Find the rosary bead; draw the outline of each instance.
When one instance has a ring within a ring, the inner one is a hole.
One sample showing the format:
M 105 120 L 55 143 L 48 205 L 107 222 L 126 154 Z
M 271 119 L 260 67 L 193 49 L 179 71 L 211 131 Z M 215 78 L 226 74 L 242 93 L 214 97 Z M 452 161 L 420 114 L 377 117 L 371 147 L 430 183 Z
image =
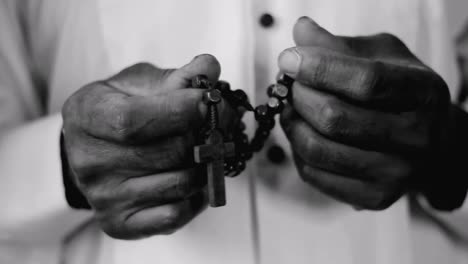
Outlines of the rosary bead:
M 245 161 L 238 161 L 237 166 L 239 168 L 242 170 L 244 170 L 246 168 L 246 164 Z
M 247 154 L 246 156 L 245 151 L 241 151 L 238 156 L 240 156 L 238 157 L 242 160 L 246 160 L 247 158 L 246 159 Z
M 252 111 L 254 110 L 253 106 L 249 103 L 249 100 L 247 94 L 242 90 L 238 89 L 238 90 L 233 91 L 232 97 L 236 104 L 245 108 L 250 111 Z
M 259 121 L 259 125 L 260 129 L 265 130 L 270 130 L 274 128 L 275 124 L 275 119 L 273 118 L 269 118 L 264 120 Z
M 238 140 L 239 143 L 244 145 L 248 145 L 249 142 L 248 137 L 248 136 L 242 133 Z
M 285 74 L 284 74 L 279 78 L 280 79 L 276 82 L 285 86 L 289 89 L 291 89 L 293 84 L 295 80 L 289 76 Z
M 248 160 L 252 158 L 253 157 L 253 153 L 250 151 L 244 151 L 246 152 L 242 152 L 244 153 L 244 158 L 245 156 L 244 160 Z
M 234 160 L 230 161 L 232 162 L 225 162 L 224 165 L 224 176 L 229 177 L 235 177 L 236 175 L 236 167 L 234 165 Z
M 248 139 L 247 141 L 241 140 L 243 141 L 236 141 L 236 143 L 238 146 L 236 149 L 236 151 L 238 154 L 248 150 L 249 143 Z
M 246 93 L 242 90 L 239 89 L 235 90 L 234 89 L 233 94 L 234 98 L 239 102 L 241 102 L 248 101 L 248 97 Z
M 259 136 L 257 137 L 263 140 L 267 139 L 270 134 L 270 130 L 268 129 L 258 129 L 255 134 L 255 136 Z
M 268 101 L 267 105 L 271 110 L 272 112 L 276 114 L 281 113 L 284 107 L 284 106 L 283 102 L 279 99 L 275 97 L 270 97 Z
M 241 157 L 243 152 L 248 151 L 248 144 L 244 144 L 237 142 L 236 143 L 236 155 L 240 157 Z
M 289 76 L 285 74 L 283 74 L 279 80 L 276 82 L 283 85 L 288 88 L 289 93 L 288 94 L 286 99 L 290 102 L 292 103 L 293 92 L 292 87 L 295 80 Z
M 192 79 L 192 87 L 195 88 L 207 88 L 211 87 L 212 84 L 211 83 L 208 79 L 206 75 L 198 75 L 193 78 Z
M 235 172 L 236 172 L 235 176 L 239 175 L 242 171 L 244 171 L 246 167 L 246 163 L 243 161 L 238 161 L 236 165 L 236 169 Z
M 263 148 L 264 144 L 270 133 L 270 131 L 268 130 L 264 130 L 260 129 L 258 130 L 257 130 L 253 139 L 252 140 L 251 146 L 250 146 L 252 151 L 257 152 L 261 150 Z
M 207 105 L 211 105 L 220 103 L 222 99 L 221 93 L 219 90 L 215 89 L 208 89 L 210 90 L 206 90 L 203 94 L 203 103 Z
M 227 82 L 222 80 L 218 80 L 220 81 L 216 82 L 214 88 L 219 90 L 222 94 L 224 94 L 231 91 L 230 84 Z
M 273 113 L 270 110 L 267 105 L 260 105 L 255 108 L 255 118 L 258 122 L 259 121 L 265 120 L 271 117 Z
M 289 90 L 285 85 L 277 83 L 277 84 L 270 85 L 267 90 L 267 94 L 271 97 L 276 97 L 281 100 L 287 98 L 289 93 Z
M 246 111 L 246 108 L 241 106 L 240 106 L 235 109 L 235 110 L 238 116 L 241 118 L 243 117 Z
M 254 137 L 254 139 L 252 141 L 251 145 L 251 149 L 253 152 L 257 152 L 261 150 L 262 149 L 264 145 L 264 141 L 258 138 Z
M 233 91 L 231 90 L 226 88 L 222 88 L 222 94 L 226 100 L 233 108 L 238 109 L 239 107 L 244 108 L 250 111 L 254 110 L 253 106 L 249 103 L 249 100 L 247 94 L 242 90 L 238 90 L 240 89 Z M 243 109 L 239 110 L 240 114 L 243 114 Z

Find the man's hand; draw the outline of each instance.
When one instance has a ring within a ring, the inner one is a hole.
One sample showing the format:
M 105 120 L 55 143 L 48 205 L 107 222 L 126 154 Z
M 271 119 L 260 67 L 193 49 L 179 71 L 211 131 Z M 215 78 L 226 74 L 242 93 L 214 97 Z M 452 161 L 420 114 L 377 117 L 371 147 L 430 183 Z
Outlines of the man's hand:
M 442 78 L 416 58 L 400 40 L 388 33 L 364 37 L 339 37 L 333 35 L 308 18 L 300 18 L 294 29 L 294 37 L 297 47 L 288 49 L 279 56 L 279 69 L 296 80 L 293 86 L 293 105 L 286 108 L 282 116 L 282 126 L 290 141 L 298 170 L 302 178 L 329 195 L 360 208 L 379 210 L 389 207 L 416 181 L 418 186 L 426 186 L 425 180 L 429 181 L 427 173 L 440 162 L 437 158 L 446 139 L 446 125 L 448 121 L 450 106 L 448 89 Z
M 69 98 L 63 107 L 64 135 L 67 156 L 74 182 L 87 199 L 105 232 L 115 238 L 130 239 L 157 234 L 165 234 L 173 232 L 191 220 L 205 207 L 206 201 L 203 190 L 206 175 L 200 174 L 194 169 L 193 152 L 197 131 L 203 123 L 206 109 L 201 102 L 202 90 L 189 88 L 192 77 L 201 74 L 206 75 L 212 82 L 218 79 L 220 72 L 220 66 L 217 60 L 208 54 L 195 57 L 192 62 L 177 70 L 163 70 L 145 63 L 135 65 L 124 70 L 107 80 L 93 83 L 82 88 Z M 227 107 L 221 104 L 221 112 L 225 116 L 220 120 L 229 120 L 231 116 Z

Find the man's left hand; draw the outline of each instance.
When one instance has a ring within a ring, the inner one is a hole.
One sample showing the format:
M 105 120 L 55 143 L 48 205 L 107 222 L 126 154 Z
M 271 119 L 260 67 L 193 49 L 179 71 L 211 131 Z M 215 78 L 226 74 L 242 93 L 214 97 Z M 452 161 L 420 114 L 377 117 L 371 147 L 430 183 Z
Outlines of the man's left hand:
M 387 208 L 403 195 L 420 172 L 421 167 L 430 168 L 445 139 L 445 123 L 449 117 L 450 99 L 448 87 L 441 77 L 415 57 L 401 40 L 389 33 L 363 37 L 341 37 L 333 35 L 305 16 L 298 21 L 294 28 L 296 47 L 285 50 L 279 57 L 280 71 L 294 78 L 292 106 L 287 106 L 281 117 L 283 129 L 290 141 L 299 173 L 303 179 L 329 195 L 360 208 L 379 210 Z

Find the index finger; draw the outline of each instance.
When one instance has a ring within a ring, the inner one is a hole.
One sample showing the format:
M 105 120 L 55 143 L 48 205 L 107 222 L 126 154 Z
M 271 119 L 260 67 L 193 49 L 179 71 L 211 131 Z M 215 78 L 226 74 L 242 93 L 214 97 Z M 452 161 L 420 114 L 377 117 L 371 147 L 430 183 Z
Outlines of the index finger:
M 101 82 L 83 90 L 76 106 L 69 107 L 68 112 L 73 111 L 75 125 L 83 129 L 87 133 L 98 138 L 119 142 L 139 142 L 167 135 L 182 134 L 199 126 L 202 122 L 206 109 L 201 102 L 203 90 L 199 89 L 183 89 L 151 96 L 131 96 L 121 93 Z
M 133 95 L 149 95 L 171 91 L 185 88 L 190 86 L 192 77 L 203 74 L 211 81 L 216 81 L 219 77 L 221 69 L 218 61 L 214 56 L 207 54 L 203 54 L 197 56 L 185 65 L 178 69 L 163 69 L 148 63 L 138 63 L 123 70 L 110 78 L 106 80 L 107 84 L 123 92 Z
M 381 109 L 397 111 L 405 111 L 414 109 L 422 105 L 429 105 L 437 103 L 449 98 L 445 82 L 431 70 L 422 66 L 409 65 L 405 63 L 392 63 L 371 59 L 353 56 L 321 47 L 314 47 L 296 47 L 285 50 L 279 57 L 279 65 L 281 70 L 294 78 L 299 82 L 313 88 L 334 94 L 346 100 L 351 101 Z M 447 98 L 440 98 L 441 94 Z

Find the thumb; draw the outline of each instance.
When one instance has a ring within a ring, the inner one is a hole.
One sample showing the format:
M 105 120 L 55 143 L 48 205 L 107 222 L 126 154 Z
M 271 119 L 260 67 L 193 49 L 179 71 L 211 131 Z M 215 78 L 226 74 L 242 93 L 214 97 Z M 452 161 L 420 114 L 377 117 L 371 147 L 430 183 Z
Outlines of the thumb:
M 220 63 L 218 61 L 213 55 L 206 54 L 202 54 L 195 57 L 192 61 L 180 68 L 175 70 L 171 71 L 168 75 L 163 81 L 162 86 L 164 90 L 172 90 L 189 87 L 191 84 L 191 79 L 197 75 L 205 75 L 211 81 L 217 81 L 220 75 L 221 71 Z
M 296 46 L 316 46 L 323 47 L 334 50 L 344 52 L 350 50 L 343 38 L 334 35 L 319 25 L 313 20 L 308 17 L 304 16 L 299 18 L 294 26 L 293 31 L 293 36 Z
M 218 80 L 220 73 L 220 65 L 217 59 L 211 55 L 204 54 L 197 56 L 189 63 L 178 69 L 162 69 L 151 64 L 147 63 L 138 63 L 123 70 L 117 74 L 106 80 L 109 85 L 128 94 L 145 96 L 146 95 L 151 95 L 172 90 L 182 89 L 187 87 L 191 84 L 191 80 L 194 76 L 204 74 L 212 81 Z

